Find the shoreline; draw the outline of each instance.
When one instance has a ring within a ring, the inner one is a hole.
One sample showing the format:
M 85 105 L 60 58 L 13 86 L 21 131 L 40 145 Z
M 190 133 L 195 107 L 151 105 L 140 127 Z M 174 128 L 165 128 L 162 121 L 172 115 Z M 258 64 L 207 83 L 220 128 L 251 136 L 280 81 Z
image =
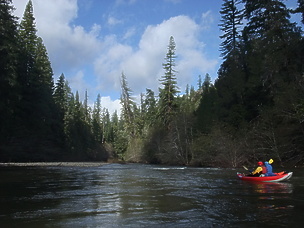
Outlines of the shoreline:
M 110 163 L 104 162 L 19 162 L 9 162 L 7 163 L 0 163 L 0 167 L 10 166 L 12 167 L 16 166 L 17 167 L 32 167 L 30 166 L 37 167 L 96 167 L 104 165 Z

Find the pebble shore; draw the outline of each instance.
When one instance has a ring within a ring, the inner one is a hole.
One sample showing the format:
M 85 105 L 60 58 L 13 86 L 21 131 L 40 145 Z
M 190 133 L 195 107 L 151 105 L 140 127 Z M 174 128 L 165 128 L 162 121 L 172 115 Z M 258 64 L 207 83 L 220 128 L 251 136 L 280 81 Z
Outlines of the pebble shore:
M 0 166 L 18 166 L 22 167 L 33 166 L 39 166 L 46 167 L 50 166 L 73 167 L 96 167 L 101 166 L 106 164 L 108 163 L 102 162 L 28 162 L 26 163 L 0 163 Z

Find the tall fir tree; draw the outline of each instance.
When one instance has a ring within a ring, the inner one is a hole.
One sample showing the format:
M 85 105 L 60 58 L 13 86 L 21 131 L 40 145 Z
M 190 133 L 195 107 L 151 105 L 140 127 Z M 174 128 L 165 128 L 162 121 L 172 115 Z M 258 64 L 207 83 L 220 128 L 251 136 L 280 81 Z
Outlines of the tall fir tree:
M 129 136 L 133 137 L 136 135 L 135 118 L 134 108 L 136 105 L 132 96 L 132 91 L 129 87 L 128 84 L 127 79 L 124 73 L 122 73 L 121 78 L 121 96 L 120 100 L 122 107 L 122 114 L 123 120 L 125 124 L 125 128 Z
M 290 12 L 282 0 L 258 0 L 254 1 L 246 0 L 242 0 L 245 4 L 245 14 L 248 21 L 247 25 L 244 30 L 245 39 L 249 41 L 248 46 L 250 49 L 248 54 L 252 53 L 249 69 L 253 69 L 252 73 L 259 75 L 264 87 L 268 87 L 271 93 L 275 93 L 277 88 L 284 81 L 288 81 L 293 78 L 288 76 L 288 67 L 294 67 L 295 61 L 291 60 L 292 59 L 298 60 L 298 56 L 295 55 L 298 51 L 292 52 L 293 47 L 297 47 L 297 43 L 301 36 L 301 34 L 295 23 L 291 23 L 290 18 Z
M 101 97 L 99 93 L 96 100 L 96 101 L 94 105 L 92 117 L 92 130 L 95 141 L 100 142 L 102 142 L 103 135 L 102 128 L 102 122 L 101 118 L 102 114 L 101 105 Z
M 16 104 L 19 96 L 17 88 L 18 88 L 17 74 L 18 48 L 17 18 L 12 15 L 14 9 L 11 0 L 2 0 L 0 3 L 0 108 L 1 112 L 0 119 L 0 141 L 4 140 L 4 143 L 8 141 L 7 137 L 12 133 L 13 133 L 15 124 L 14 121 L 16 109 Z
M 226 59 L 233 56 L 236 57 L 240 47 L 239 46 L 241 34 L 240 31 L 242 25 L 243 11 L 243 10 L 238 9 L 239 4 L 240 6 L 241 0 L 224 0 L 220 13 L 221 13 L 222 17 L 220 26 L 224 34 L 219 37 L 223 39 L 223 41 L 221 44 L 221 53 L 225 60 Z
M 165 63 L 163 63 L 163 68 L 165 72 L 160 81 L 163 88 L 159 88 L 159 111 L 158 115 L 162 123 L 168 128 L 173 119 L 176 114 L 177 110 L 177 106 L 176 97 L 179 90 L 177 83 L 175 66 L 175 61 L 176 57 L 175 53 L 176 45 L 172 35 L 169 42 L 168 49 L 165 59 Z
M 33 8 L 32 1 L 30 0 L 26 6 L 19 30 L 19 38 L 21 46 L 21 53 L 19 73 L 19 81 L 21 85 L 21 101 L 20 105 L 21 115 L 21 119 L 28 129 L 34 129 L 41 132 L 48 133 L 50 122 L 52 118 L 50 115 L 52 108 L 54 108 L 53 103 L 52 96 L 54 84 L 53 83 L 53 74 L 50 62 L 48 58 L 47 52 L 41 38 L 36 35 L 37 30 L 35 24 L 35 19 L 33 13 Z

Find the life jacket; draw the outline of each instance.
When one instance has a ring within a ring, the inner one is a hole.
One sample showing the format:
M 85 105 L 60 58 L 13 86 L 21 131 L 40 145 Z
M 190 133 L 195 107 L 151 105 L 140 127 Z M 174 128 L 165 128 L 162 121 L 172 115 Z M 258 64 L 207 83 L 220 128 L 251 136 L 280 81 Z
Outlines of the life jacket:
M 266 166 L 262 165 L 264 166 L 261 166 L 262 170 L 262 174 L 266 174 L 267 173 L 267 169 Z

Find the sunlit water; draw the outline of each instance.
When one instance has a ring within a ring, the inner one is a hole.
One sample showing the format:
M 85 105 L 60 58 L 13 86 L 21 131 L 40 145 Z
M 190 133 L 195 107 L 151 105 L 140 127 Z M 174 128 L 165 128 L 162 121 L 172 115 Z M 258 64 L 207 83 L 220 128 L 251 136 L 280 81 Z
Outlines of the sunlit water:
M 236 172 L 241 169 L 232 169 L 172 167 L 132 164 L 121 165 L 117 164 L 109 164 L 97 167 L 0 167 L 0 227 L 262 227 L 269 226 L 278 227 L 282 226 L 295 227 L 301 227 L 304 222 L 304 169 L 293 170 L 295 175 L 288 182 L 274 183 L 249 183 L 236 179 Z

